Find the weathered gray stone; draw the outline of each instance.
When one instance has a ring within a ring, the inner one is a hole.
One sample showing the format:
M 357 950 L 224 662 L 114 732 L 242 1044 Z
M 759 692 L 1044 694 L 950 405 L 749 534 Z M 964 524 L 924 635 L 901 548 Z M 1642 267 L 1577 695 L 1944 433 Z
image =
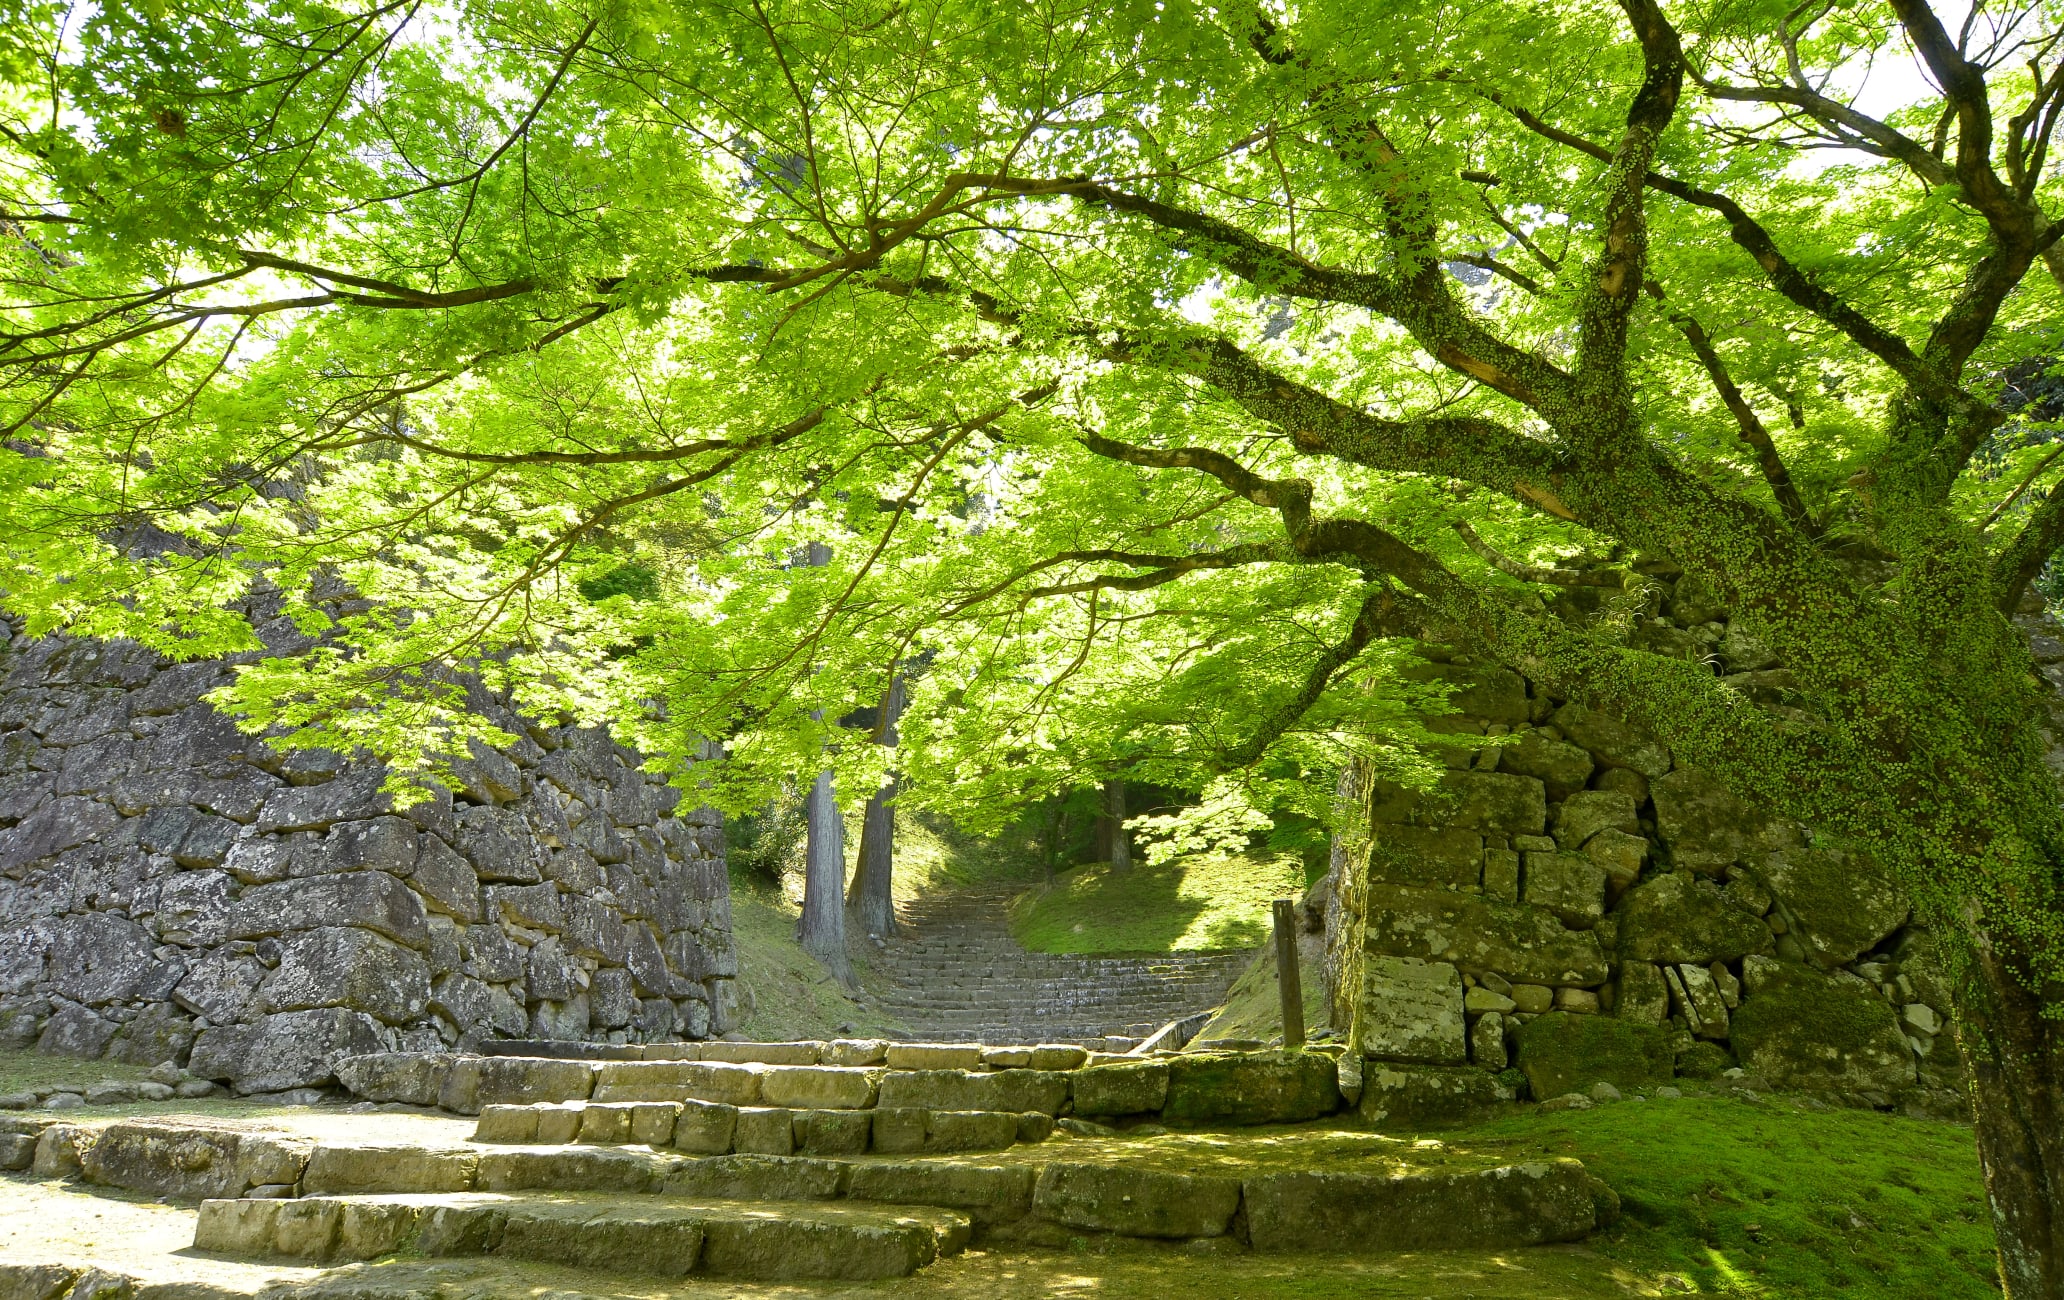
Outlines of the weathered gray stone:
M 232 878 L 225 872 L 213 870 L 188 870 L 160 882 L 152 910 L 152 924 L 160 941 L 190 946 L 213 947 L 228 939 L 227 919 L 231 908 Z
M 1850 1091 L 1888 1091 L 1912 1085 L 1915 1078 L 1915 1057 L 1900 1030 L 1894 1009 L 1863 982 L 1827 976 L 1801 965 L 1752 956 L 1743 963 L 1748 995 L 1732 1020 L 1732 1046 L 1747 1068 L 1779 1088 Z
M 1361 1035 L 1358 1050 L 1365 1056 L 1386 1060 L 1457 1064 L 1467 1059 L 1461 978 L 1453 964 L 1371 954 L 1363 960 L 1364 981 L 1359 1020 Z
M 61 996 L 94 1006 L 134 1000 L 147 994 L 165 997 L 184 969 L 163 964 L 154 956 L 155 942 L 150 933 L 129 919 L 106 912 L 59 918 L 49 924 L 49 977 L 52 989 Z
M 1671 771 L 1669 750 L 1622 722 L 1572 702 L 1557 710 L 1552 719 L 1554 726 L 1571 742 L 1587 750 L 1603 765 L 1634 770 L 1653 781 Z
M 1669 1006 L 1669 990 L 1660 968 L 1652 963 L 1640 961 L 1624 961 L 1620 964 L 1614 1015 L 1640 1024 L 1661 1025 L 1667 1018 Z
M 1380 782 L 1373 812 L 1374 821 L 1466 830 L 1480 833 L 1539 834 L 1545 824 L 1547 806 L 1545 789 L 1540 781 L 1524 776 L 1500 772 L 1454 771 L 1443 773 L 1435 789 L 1425 794 Z
M 1291 1123 L 1331 1113 L 1342 1105 L 1333 1058 L 1316 1052 L 1285 1052 L 1213 1053 L 1201 1052 L 1181 1054 L 1169 1060 L 1169 1091 L 1161 1116 L 1174 1123 L 1199 1123 L 1211 1121 L 1239 1124 Z
M 268 795 L 255 823 L 259 833 L 324 830 L 338 822 L 372 817 L 388 811 L 392 803 L 379 787 L 383 774 L 373 770 L 350 771 L 317 785 L 284 787 Z
M 580 968 L 555 937 L 545 939 L 531 946 L 527 959 L 529 997 L 533 1002 L 541 1000 L 564 1001 L 578 996 L 584 989 L 580 981 Z
M 534 839 L 519 813 L 512 809 L 487 806 L 471 806 L 458 813 L 458 848 L 472 863 L 480 880 L 534 885 L 542 880 Z
M 1513 1101 L 1512 1089 L 1501 1084 L 1493 1073 L 1482 1067 L 1370 1065 L 1364 1071 L 1363 1092 L 1357 1108 L 1365 1123 L 1394 1130 L 1463 1123 L 1484 1117 L 1500 1103 Z
M 885 1107 L 918 1107 L 939 1110 L 1009 1112 L 1037 1111 L 1055 1115 L 1069 1095 L 1069 1075 L 1059 1072 L 1016 1070 L 987 1073 L 968 1073 L 952 1070 L 892 1070 L 880 1078 L 878 1104 Z
M 1143 1237 L 1188 1238 L 1223 1236 L 1241 1199 L 1241 1184 L 1232 1178 L 1171 1172 L 1141 1167 L 1053 1161 L 1040 1170 L 1033 1189 L 1033 1205 L 1039 1215 L 1066 1226 Z
M 1757 918 L 1727 902 L 1716 883 L 1686 870 L 1658 875 L 1627 892 L 1618 909 L 1620 955 L 1624 960 L 1704 965 L 1716 960 L 1731 961 L 1752 954 L 1769 952 L 1774 945 L 1770 930 Z
M 1305 1171 L 1259 1174 L 1244 1181 L 1244 1204 L 1254 1250 L 1271 1253 L 1346 1251 L 1362 1253 L 1439 1249 L 1497 1249 L 1581 1240 L 1617 1214 L 1617 1196 L 1572 1158 L 1477 1169 L 1434 1168 L 1405 1171 Z
M 532 885 L 497 885 L 486 888 L 487 906 L 490 912 L 527 929 L 556 933 L 562 928 L 563 918 L 557 886 L 548 881 Z
M 408 882 L 423 898 L 429 908 L 469 924 L 480 922 L 484 914 L 481 890 L 473 867 L 437 835 L 425 835 L 421 839 L 414 869 Z
M 1114 1116 L 1158 1112 L 1165 1104 L 1168 1086 L 1168 1066 L 1160 1061 L 1144 1060 L 1137 1062 L 1099 1064 L 1080 1069 L 1069 1075 L 1076 1114 Z
M 228 927 L 234 937 L 252 939 L 327 926 L 356 926 L 375 931 L 408 947 L 426 951 L 429 946 L 427 915 L 420 899 L 401 882 L 381 872 L 361 871 L 263 885 L 247 890 L 238 900 Z
M 330 1083 L 335 1079 L 334 1063 L 344 1057 L 367 1054 L 382 1048 L 377 1022 L 364 1013 L 339 1007 L 270 1014 L 249 1025 L 225 1026 L 204 1030 L 196 1041 L 188 1067 L 196 1076 L 230 1082 L 239 1093 L 273 1092 Z
M 1483 837 L 1473 831 L 1434 829 L 1400 825 L 1382 825 L 1377 827 L 1371 849 L 1370 871 L 1374 878 L 1398 884 L 1476 890 L 1482 877 Z
M 78 845 L 92 841 L 114 828 L 120 822 L 120 814 L 108 805 L 86 798 L 56 798 L 42 803 L 0 838 L 0 874 L 16 874 L 31 864 Z
M 1615 895 L 1634 884 L 1638 879 L 1649 850 L 1648 841 L 1642 836 L 1613 829 L 1603 829 L 1590 836 L 1583 844 L 1582 853 L 1607 874 L 1610 893 Z
M 192 1020 L 165 1003 L 152 1003 L 123 1024 L 104 1051 L 104 1059 L 135 1065 L 177 1064 L 185 1060 L 196 1035 Z M 170 1097 L 172 1089 L 154 1083 L 152 1087 L 164 1087 L 164 1097 Z
M 57 1005 L 43 1026 L 36 1043 L 36 1050 L 42 1054 L 97 1059 L 103 1055 L 118 1029 L 116 1024 L 77 1004 L 66 1002 Z
M 1655 807 L 1658 833 L 1677 867 L 1715 875 L 1737 859 L 1758 833 L 1758 822 L 1718 778 L 1697 769 L 1677 770 L 1651 784 L 1651 794 Z
M 1667 1084 L 1673 1075 L 1674 1057 L 1664 1030 L 1620 1018 L 1555 1012 L 1534 1019 L 1519 1030 L 1517 1059 L 1535 1099 L 1542 1101 L 1605 1082 L 1626 1090 Z
M 376 1102 L 398 1102 L 426 1106 L 435 1106 L 454 1063 L 450 1055 L 394 1052 L 377 1052 L 364 1055 L 341 1058 L 333 1064 L 339 1084 L 358 1097 Z
M 1524 902 L 1554 913 L 1565 925 L 1579 929 L 1590 929 L 1604 916 L 1607 873 L 1587 856 L 1564 851 L 1542 852 L 1525 853 Z
M 307 1139 L 199 1125 L 187 1120 L 174 1123 L 136 1121 L 111 1124 L 80 1151 L 82 1173 L 87 1182 L 182 1200 L 238 1196 L 254 1185 L 298 1182 L 313 1146 Z
M 1586 790 L 1572 795 L 1555 809 L 1553 832 L 1559 845 L 1566 850 L 1578 850 L 1595 834 L 1608 829 L 1628 834 L 1638 834 L 1640 830 L 1635 801 L 1629 794 L 1606 790 Z
M 1527 731 L 1513 742 L 1499 748 L 1499 770 L 1542 780 L 1550 801 L 1565 799 L 1584 788 L 1594 769 L 1594 761 L 1587 751 L 1565 742 L 1551 739 L 1537 731 Z
M 291 1011 L 338 1006 L 364 1011 L 389 1024 L 403 1024 L 421 1014 L 431 994 L 427 966 L 420 955 L 368 930 L 351 927 L 325 927 L 286 936 L 279 965 L 260 986 L 259 995 L 269 1011 Z
M 253 957 L 239 954 L 229 948 L 218 948 L 190 967 L 170 995 L 176 1005 L 221 1025 L 241 1019 L 266 972 Z
M 1609 978 L 1606 958 L 1594 933 L 1567 930 L 1554 916 L 1534 908 L 1500 903 L 1455 893 L 1372 885 L 1369 892 L 1365 945 L 1368 953 L 1446 962 L 1468 969 L 1495 971 L 1515 981 L 1550 985 L 1595 986 Z

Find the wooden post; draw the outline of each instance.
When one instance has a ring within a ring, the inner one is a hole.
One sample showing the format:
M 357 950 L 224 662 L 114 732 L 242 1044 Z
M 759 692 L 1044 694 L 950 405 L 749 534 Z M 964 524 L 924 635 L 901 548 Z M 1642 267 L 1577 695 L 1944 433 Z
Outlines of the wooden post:
M 1283 1025 L 1283 1045 L 1285 1050 L 1299 1050 L 1305 1045 L 1305 1035 L 1294 904 L 1290 899 L 1276 899 L 1273 904 L 1274 932 Z

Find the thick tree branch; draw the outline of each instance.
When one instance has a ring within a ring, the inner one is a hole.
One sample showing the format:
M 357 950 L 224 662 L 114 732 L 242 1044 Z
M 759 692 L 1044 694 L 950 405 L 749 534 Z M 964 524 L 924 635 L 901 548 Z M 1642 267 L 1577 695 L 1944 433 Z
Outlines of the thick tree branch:
M 1951 187 L 1959 183 L 1946 164 L 1925 145 L 1892 127 L 1841 102 L 1799 85 L 1737 87 L 1698 77 L 1698 84 L 1705 93 L 1717 99 L 1737 102 L 1772 103 L 1798 108 L 1835 131 L 1843 144 L 1900 162 L 1926 184 Z
M 1627 324 L 1646 277 L 1647 233 L 1642 180 L 1648 174 L 1658 142 L 1674 116 L 1684 77 L 1684 59 L 1677 34 L 1653 0 L 1620 0 L 1643 53 L 1644 78 L 1629 107 L 1622 139 L 1610 154 L 1601 186 L 1604 191 L 1602 245 L 1579 315 L 1578 378 L 1593 399 L 1624 407 Z M 1593 419 L 1577 427 L 1610 433 L 1615 443 L 1639 436 L 1627 421 Z
M 1571 587 L 1589 586 L 1618 587 L 1623 584 L 1623 574 L 1612 570 L 1578 570 L 1530 566 L 1511 559 L 1485 541 L 1466 520 L 1457 519 L 1452 522 L 1453 529 L 1470 550 L 1498 570 L 1524 582 Z
M 1810 536 L 1818 534 L 1818 527 L 1797 491 L 1767 429 L 1735 383 L 1699 322 L 1691 316 L 1679 314 L 1671 318 L 1688 340 L 1724 403 L 1735 418 L 1743 439 L 1756 454 L 1763 475 L 1787 520 Z
M 2064 543 L 2064 482 L 2058 482 L 2036 507 L 2021 530 L 1993 562 L 1996 604 L 2003 614 L 2012 614 L 2028 585 Z
M 1793 303 L 1838 330 L 1858 346 L 1877 357 L 1903 379 L 1927 392 L 1939 392 L 1945 387 L 1907 343 L 1813 281 L 1783 254 L 1768 231 L 1728 196 L 1694 186 L 1652 170 L 1642 178 L 1645 185 L 1683 201 L 1719 213 L 1728 224 L 1731 239 L 1754 258 L 1774 288 Z M 1605 147 L 1548 123 L 1495 90 L 1478 91 L 1536 134 L 1608 163 L 1613 154 Z
M 1352 663 L 1376 638 L 1411 635 L 1421 630 L 1429 620 L 1428 611 L 1422 602 L 1394 591 L 1387 582 L 1371 582 L 1345 639 L 1324 649 L 1308 670 L 1303 681 L 1289 699 L 1271 711 L 1246 740 L 1224 752 L 1219 761 L 1227 768 L 1241 768 L 1255 763 L 1269 747 L 1305 715 L 1329 687 L 1337 674 Z

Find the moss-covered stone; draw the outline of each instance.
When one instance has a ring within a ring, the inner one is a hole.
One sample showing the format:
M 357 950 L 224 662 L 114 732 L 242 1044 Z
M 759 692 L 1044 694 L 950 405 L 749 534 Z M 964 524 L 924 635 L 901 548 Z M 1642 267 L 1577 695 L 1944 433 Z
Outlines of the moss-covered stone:
M 1465 969 L 1497 972 L 1515 983 L 1589 987 L 1604 983 L 1609 973 L 1604 953 L 1594 933 L 1567 930 L 1555 916 L 1539 909 L 1450 892 L 1374 885 L 1370 887 L 1364 946 L 1369 953 L 1452 963 Z
M 1867 855 L 1817 846 L 1764 855 L 1752 863 L 1754 874 L 1784 905 L 1798 925 L 1795 931 L 1804 946 L 1826 966 L 1843 965 L 1871 949 L 1905 922 L 1911 910 L 1908 896 Z
M 1551 739 L 1539 731 L 1528 731 L 1512 743 L 1498 749 L 1498 770 L 1537 779 L 1543 782 L 1550 800 L 1560 800 L 1584 789 L 1596 766 L 1589 753 L 1577 746 Z
M 1319 1052 L 1188 1053 L 1170 1059 L 1168 1091 L 1162 1114 L 1168 1121 L 1186 1123 L 1213 1122 L 1243 1124 L 1296 1122 L 1331 1113 L 1341 1106 L 1334 1058 Z
M 1370 872 L 1373 878 L 1404 885 L 1475 890 L 1480 883 L 1483 854 L 1483 836 L 1472 831 L 1392 825 L 1378 826 L 1371 848 Z
M 1731 961 L 1753 954 L 1768 954 L 1774 946 L 1773 934 L 1761 920 L 1727 900 L 1716 883 L 1687 871 L 1661 874 L 1629 891 L 1617 910 L 1621 959 L 1659 963 L 1707 965 L 1716 960 Z
M 1533 778 L 1504 772 L 1452 771 L 1445 773 L 1434 790 L 1424 793 L 1381 782 L 1372 812 L 1375 822 L 1463 829 L 1480 833 L 1539 834 L 1546 825 L 1547 805 L 1545 786 Z
M 1749 995 L 1733 1016 L 1733 1045 L 1746 1067 L 1781 1088 L 1845 1091 L 1889 1091 L 1915 1083 L 1915 1057 L 1900 1031 L 1893 1009 L 1861 980 L 1828 976 L 1802 965 L 1752 957 L 1743 967 Z
M 1667 1084 L 1673 1076 L 1674 1061 L 1667 1034 L 1660 1027 L 1638 1024 L 1620 1018 L 1556 1012 L 1539 1017 L 1518 1032 L 1518 1067 L 1525 1075 L 1535 1100 L 1544 1100 L 1576 1091 L 1585 1091 L 1600 1081 L 1625 1090 Z

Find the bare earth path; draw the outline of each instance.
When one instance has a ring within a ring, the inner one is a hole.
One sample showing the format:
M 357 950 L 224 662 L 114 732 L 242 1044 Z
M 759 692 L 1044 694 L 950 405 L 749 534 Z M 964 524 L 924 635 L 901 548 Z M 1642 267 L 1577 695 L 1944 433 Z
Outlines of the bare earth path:
M 985 886 L 927 895 L 898 905 L 902 935 L 873 952 L 870 963 L 887 985 L 878 998 L 883 1012 L 904 1023 L 915 1040 L 1014 1043 L 1077 1041 L 1114 1035 L 1143 1038 L 1167 1022 L 1216 1006 L 1254 955 L 1248 952 L 1135 956 L 1083 956 L 1027 952 L 1010 933 L 1006 909 L 1017 891 L 1010 887 Z

